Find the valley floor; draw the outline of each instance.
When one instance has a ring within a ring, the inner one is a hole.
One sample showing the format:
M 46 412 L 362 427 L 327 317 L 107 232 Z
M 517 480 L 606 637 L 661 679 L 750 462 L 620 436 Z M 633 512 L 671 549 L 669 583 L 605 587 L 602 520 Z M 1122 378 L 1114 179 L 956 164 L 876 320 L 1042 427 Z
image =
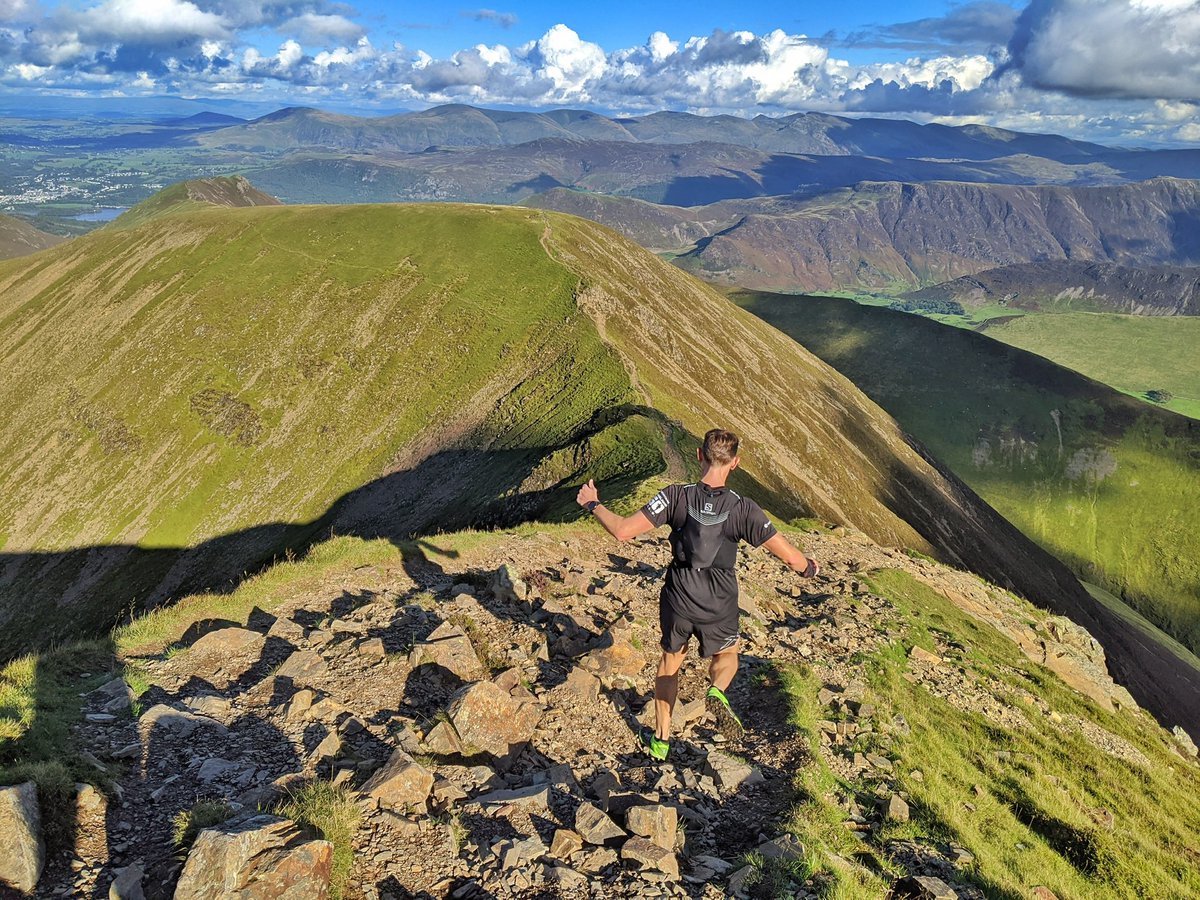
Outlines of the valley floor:
M 334 895 L 346 897 L 880 897 L 1186 897 L 1200 893 L 1200 764 L 1107 678 L 1102 654 L 1084 632 L 968 575 L 873 543 L 854 531 L 818 528 L 793 535 L 826 569 L 815 582 L 804 582 L 761 552 L 742 554 L 744 662 L 730 695 L 748 725 L 741 741 L 717 734 L 702 703 L 706 672 L 693 657 L 684 669 L 671 761 L 655 765 L 639 752 L 636 733 L 649 719 L 657 648 L 657 593 L 670 550 L 661 536 L 617 546 L 593 528 L 528 526 L 513 532 L 447 534 L 400 546 L 340 537 L 249 581 L 232 594 L 195 597 L 136 621 L 113 635 L 113 670 L 78 672 L 66 691 L 106 684 L 84 695 L 86 718 L 74 727 L 77 770 L 103 789 L 81 788 L 70 815 L 49 812 L 47 865 L 36 895 L 105 897 L 116 874 L 142 874 L 146 897 L 199 896 L 218 887 L 199 860 L 201 827 L 227 828 L 261 808 L 300 822 L 331 840 Z M 9 738 L 0 784 L 45 774 L 50 762 L 19 758 L 40 726 L 35 712 Z M 490 697 L 473 720 L 463 710 L 463 692 Z M 513 753 L 476 752 L 500 739 Z M 400 747 L 404 774 L 388 781 Z

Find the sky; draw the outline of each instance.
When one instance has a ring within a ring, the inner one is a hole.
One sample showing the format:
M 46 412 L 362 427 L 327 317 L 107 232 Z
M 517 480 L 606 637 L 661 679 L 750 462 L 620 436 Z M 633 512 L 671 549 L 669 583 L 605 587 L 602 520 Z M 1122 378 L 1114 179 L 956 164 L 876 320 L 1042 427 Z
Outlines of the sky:
M 101 98 L 132 106 L 159 98 L 252 101 L 266 107 L 295 105 L 385 113 L 455 102 L 524 109 L 585 108 L 607 113 L 636 114 L 665 109 L 750 116 L 812 111 L 897 117 L 954 124 L 976 122 L 1128 145 L 1200 146 L 1200 0 L 910 0 L 817 3 L 780 0 L 570 3 L 524 0 L 492 6 L 325 0 L 0 0 L 0 96 L 53 99 L 54 107 Z

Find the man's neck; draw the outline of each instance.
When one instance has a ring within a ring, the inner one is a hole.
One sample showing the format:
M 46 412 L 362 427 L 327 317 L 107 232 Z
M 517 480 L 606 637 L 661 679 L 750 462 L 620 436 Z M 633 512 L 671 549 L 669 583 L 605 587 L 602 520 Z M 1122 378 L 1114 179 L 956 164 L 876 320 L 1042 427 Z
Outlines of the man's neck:
M 725 487 L 729 472 L 729 470 L 724 468 L 710 467 L 706 466 L 702 469 L 700 482 L 712 488 L 718 488 Z

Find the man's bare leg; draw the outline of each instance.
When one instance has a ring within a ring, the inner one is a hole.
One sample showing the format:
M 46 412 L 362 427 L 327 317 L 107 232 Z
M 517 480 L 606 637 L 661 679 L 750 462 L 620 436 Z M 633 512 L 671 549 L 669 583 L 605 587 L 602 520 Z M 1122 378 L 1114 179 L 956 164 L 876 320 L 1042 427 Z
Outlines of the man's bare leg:
M 669 741 L 672 716 L 678 693 L 678 673 L 684 660 L 686 650 L 686 646 L 676 653 L 663 652 L 658 666 L 655 689 L 656 735 L 662 741 Z
M 738 647 L 715 654 L 712 658 L 710 665 L 710 684 L 716 687 L 723 692 L 727 691 L 738 670 L 739 662 Z
M 744 732 L 744 727 L 739 717 L 734 713 L 725 694 L 737 672 L 739 663 L 737 644 L 713 656 L 710 665 L 710 680 L 711 686 L 706 696 L 706 706 L 715 719 L 718 728 L 727 738 L 740 739 Z

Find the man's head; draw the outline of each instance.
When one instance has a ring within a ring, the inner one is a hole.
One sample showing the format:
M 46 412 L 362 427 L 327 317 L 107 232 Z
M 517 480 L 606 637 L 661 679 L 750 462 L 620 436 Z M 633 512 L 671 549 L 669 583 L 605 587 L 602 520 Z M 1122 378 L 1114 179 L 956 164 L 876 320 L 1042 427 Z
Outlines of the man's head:
M 702 464 L 712 468 L 723 468 L 731 470 L 737 467 L 739 460 L 738 452 L 739 448 L 739 439 L 737 435 L 730 431 L 722 429 L 712 429 L 705 434 L 703 443 L 698 452 L 699 459 Z

